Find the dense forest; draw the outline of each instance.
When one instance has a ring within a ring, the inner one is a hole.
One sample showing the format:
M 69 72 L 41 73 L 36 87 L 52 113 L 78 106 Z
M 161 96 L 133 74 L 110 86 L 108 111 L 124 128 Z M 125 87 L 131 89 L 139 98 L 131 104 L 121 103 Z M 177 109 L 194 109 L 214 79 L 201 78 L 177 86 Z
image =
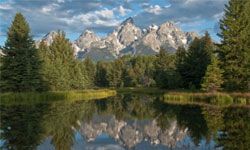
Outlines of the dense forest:
M 250 24 L 250 1 L 231 0 L 225 8 L 225 14 L 220 23 L 221 32 L 219 34 L 221 41 L 220 43 L 214 43 L 207 31 L 202 37 L 194 39 L 190 44 L 189 48 L 179 47 L 176 53 L 169 53 L 167 49 L 161 49 L 157 55 L 147 55 L 133 56 L 129 55 L 123 56 L 113 61 L 104 61 L 94 62 L 90 59 L 79 60 L 75 58 L 72 46 L 63 31 L 58 31 L 58 35 L 53 40 L 53 42 L 49 47 L 43 42 L 40 43 L 39 48 L 36 48 L 35 43 L 30 34 L 30 29 L 28 24 L 24 17 L 21 13 L 17 13 L 11 25 L 7 34 L 7 40 L 2 48 L 4 54 L 1 58 L 1 75 L 0 88 L 2 92 L 10 92 L 44 91 L 51 90 L 55 91 L 66 90 L 74 90 L 98 87 L 157 87 L 167 89 L 199 89 L 210 92 L 222 90 L 233 91 L 244 91 L 249 90 L 250 86 Z

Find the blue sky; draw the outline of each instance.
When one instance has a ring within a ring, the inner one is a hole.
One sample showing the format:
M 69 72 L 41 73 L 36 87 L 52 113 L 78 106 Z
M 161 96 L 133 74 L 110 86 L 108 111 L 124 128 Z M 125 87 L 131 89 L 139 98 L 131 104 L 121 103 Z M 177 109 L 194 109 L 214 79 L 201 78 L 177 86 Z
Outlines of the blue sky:
M 194 31 L 202 34 L 207 30 L 215 41 L 220 41 L 216 34 L 219 30 L 218 25 L 219 18 L 223 17 L 223 9 L 228 0 L 0 0 L 0 45 L 3 45 L 6 38 L 7 31 L 16 12 L 23 13 L 30 25 L 34 39 L 39 39 L 47 33 L 53 30 L 64 30 L 70 40 L 75 40 L 84 30 L 89 29 L 95 31 L 98 35 L 103 36 L 110 32 L 124 20 L 129 17 L 133 17 L 136 25 L 142 28 L 146 28 L 151 24 L 159 25 L 167 21 L 173 21 L 178 26 L 185 31 Z

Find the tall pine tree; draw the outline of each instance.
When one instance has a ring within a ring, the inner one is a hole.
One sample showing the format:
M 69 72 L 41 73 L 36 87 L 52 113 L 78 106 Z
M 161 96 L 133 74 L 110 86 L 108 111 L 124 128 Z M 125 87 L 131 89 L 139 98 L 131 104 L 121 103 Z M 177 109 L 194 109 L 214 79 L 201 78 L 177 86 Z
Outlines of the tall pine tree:
M 76 64 L 73 52 L 73 50 L 70 43 L 68 39 L 66 39 L 64 32 L 58 30 L 58 34 L 54 37 L 52 44 L 48 47 L 42 42 L 40 45 L 40 54 L 42 58 L 43 62 L 43 66 L 42 71 L 44 79 L 48 82 L 49 89 L 52 90 L 68 90 L 73 88 L 77 88 L 79 87 L 74 80 L 79 78 L 75 76 L 80 74 L 76 72 L 79 70 L 74 67 L 78 64 Z
M 95 82 L 96 66 L 92 60 L 88 57 L 84 59 L 83 63 L 85 67 L 85 69 L 81 71 L 85 72 L 86 78 L 87 79 L 86 82 L 86 86 L 89 87 L 93 87 L 95 83 Z
M 249 89 L 250 81 L 249 83 L 250 75 L 249 63 L 250 51 L 250 47 L 249 43 L 250 33 L 249 27 L 250 19 L 250 11 L 249 13 L 250 1 L 248 0 L 230 0 L 228 4 L 225 9 L 225 15 L 221 21 L 220 20 L 220 25 L 221 33 L 219 34 L 222 40 L 219 51 L 219 54 L 221 62 L 221 67 L 224 71 L 224 80 L 225 78 L 224 87 L 228 90 L 245 90 Z
M 184 74 L 185 70 L 185 66 L 184 66 L 187 53 L 186 49 L 183 47 L 178 47 L 177 51 L 176 52 L 176 58 L 175 62 L 176 68 L 176 72 L 180 75 Z M 181 75 L 180 78 L 181 78 L 180 81 L 180 87 L 183 87 L 183 82 L 184 78 L 183 80 Z
M 28 24 L 24 17 L 21 13 L 17 13 L 8 31 L 7 36 L 7 40 L 3 48 L 3 52 L 5 56 L 1 58 L 2 64 L 0 69 L 1 73 L 0 75 L 1 79 L 1 91 L 11 91 L 15 92 L 32 91 L 37 91 L 41 90 L 40 60 L 33 40 L 30 34 L 30 29 Z
M 175 59 L 174 55 L 172 55 L 166 52 L 166 50 L 162 49 L 161 49 L 159 53 L 156 57 L 157 57 L 155 61 L 155 71 L 154 78 L 157 86 L 163 88 L 169 89 L 173 89 L 178 88 L 179 84 L 180 78 L 179 74 L 175 71 Z
M 212 60 L 210 65 L 208 65 L 205 76 L 203 78 L 203 82 L 201 86 L 202 86 L 202 90 L 210 92 L 214 92 L 220 90 L 221 88 L 221 86 L 223 82 L 222 71 L 219 67 L 217 58 L 215 57 L 216 56 L 212 57 Z
M 192 87 L 197 88 L 199 89 L 201 86 L 201 81 L 203 77 L 205 74 L 207 66 L 210 64 L 211 60 L 211 55 L 215 48 L 213 43 L 207 31 L 205 35 L 200 39 L 197 38 L 191 43 L 186 56 L 184 60 L 184 63 L 179 67 L 182 68 L 182 69 L 180 73 L 182 77 L 184 84 L 185 87 L 194 88 Z

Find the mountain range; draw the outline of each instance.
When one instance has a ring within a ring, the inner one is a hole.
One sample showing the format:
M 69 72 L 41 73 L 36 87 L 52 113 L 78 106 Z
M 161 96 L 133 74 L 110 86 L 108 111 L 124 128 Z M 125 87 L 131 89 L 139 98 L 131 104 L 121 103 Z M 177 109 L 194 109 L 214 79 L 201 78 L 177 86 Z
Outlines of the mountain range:
M 85 30 L 76 40 L 71 42 L 75 54 L 77 58 L 82 59 L 89 57 L 96 61 L 101 60 L 112 60 L 124 55 L 130 54 L 133 55 L 146 55 L 155 54 L 159 52 L 161 48 L 162 48 L 170 52 L 175 52 L 179 46 L 187 47 L 194 38 L 199 36 L 194 32 L 184 32 L 173 23 L 169 21 L 164 23 L 159 26 L 152 24 L 147 29 L 142 29 L 136 26 L 134 22 L 133 18 L 129 17 L 124 21 L 112 32 L 105 37 L 102 38 L 96 35 L 93 31 L 89 30 Z M 48 46 L 53 42 L 53 38 L 59 33 L 55 31 L 52 31 L 47 34 L 40 40 L 36 41 L 37 45 L 43 40 Z

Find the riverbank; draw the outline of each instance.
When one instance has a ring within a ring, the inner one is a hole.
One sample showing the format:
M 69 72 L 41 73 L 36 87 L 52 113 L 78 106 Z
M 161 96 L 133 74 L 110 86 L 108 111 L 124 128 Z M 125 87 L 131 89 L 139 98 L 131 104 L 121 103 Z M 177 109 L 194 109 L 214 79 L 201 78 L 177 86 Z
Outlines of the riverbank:
M 130 87 L 132 88 L 123 88 L 117 89 L 117 92 L 120 93 L 127 94 L 125 93 L 142 94 L 159 94 L 163 95 L 163 99 L 165 102 L 178 103 L 206 103 L 218 105 L 243 104 L 246 105 L 250 105 L 250 93 L 248 92 L 243 93 L 239 92 L 222 92 L 210 93 L 199 91 L 179 90 L 174 90 L 176 91 L 170 90 L 166 90 L 155 88 L 134 88 Z
M 28 104 L 30 101 L 31 103 L 38 102 L 44 102 L 62 100 L 76 101 L 79 100 L 85 100 L 100 99 L 116 95 L 116 90 L 108 89 L 96 89 L 98 90 L 92 89 L 86 89 L 88 90 L 70 91 L 59 91 L 39 92 L 41 93 L 36 92 L 32 92 L 12 93 L 1 93 L 0 96 L 0 102 L 1 104 L 18 103 L 22 104 L 23 103 Z
M 245 105 L 250 105 L 250 93 L 220 93 L 222 92 L 215 93 L 211 93 L 193 92 L 168 92 L 163 95 L 163 98 L 165 102 L 178 103 L 190 104 L 199 103 L 203 103 L 217 105 L 230 105 L 234 104 Z
M 85 100 L 100 99 L 112 96 L 114 96 L 118 93 L 119 94 L 132 94 L 155 95 L 160 95 L 165 102 L 174 103 L 206 103 L 218 105 L 242 104 L 246 105 L 250 105 L 250 93 L 245 93 L 235 92 L 229 93 L 225 92 L 215 93 L 207 93 L 199 91 L 193 91 L 181 90 L 171 91 L 162 89 L 154 88 L 139 88 L 127 87 L 129 88 L 109 89 L 90 89 L 75 91 L 53 91 L 37 93 L 38 92 L 14 93 L 4 93 L 0 94 L 0 103 L 3 104 L 12 104 L 10 103 L 24 104 L 45 102 L 61 100 L 75 101 L 80 100 Z

